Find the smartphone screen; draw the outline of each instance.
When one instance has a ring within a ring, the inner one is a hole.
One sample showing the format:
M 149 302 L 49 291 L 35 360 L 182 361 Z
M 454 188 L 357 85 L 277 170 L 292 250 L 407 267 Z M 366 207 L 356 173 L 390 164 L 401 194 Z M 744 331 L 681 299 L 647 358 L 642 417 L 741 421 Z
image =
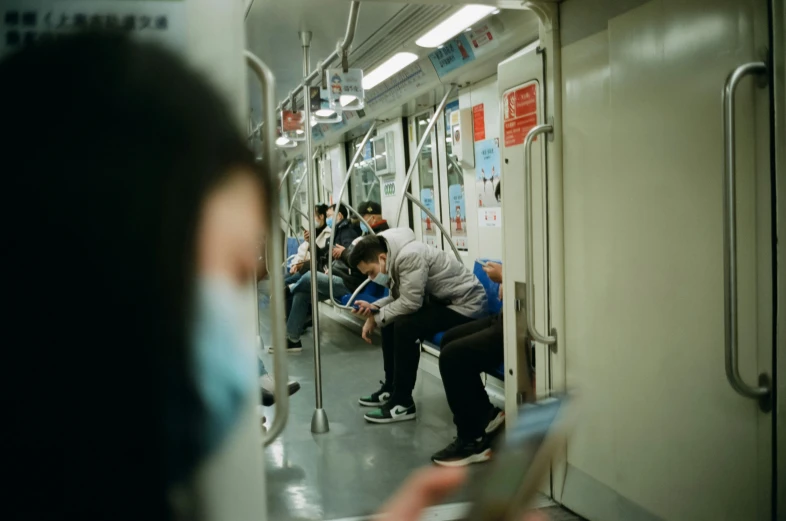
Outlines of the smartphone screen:
M 531 501 L 548 472 L 553 450 L 556 444 L 547 442 L 558 434 L 554 432 L 560 412 L 564 404 L 564 399 L 550 398 L 537 403 L 525 405 L 520 411 L 516 425 L 506 433 L 506 438 L 502 445 L 496 448 L 492 461 L 484 471 L 479 473 L 477 481 L 473 485 L 474 499 L 468 520 L 473 521 L 513 521 L 516 514 Z

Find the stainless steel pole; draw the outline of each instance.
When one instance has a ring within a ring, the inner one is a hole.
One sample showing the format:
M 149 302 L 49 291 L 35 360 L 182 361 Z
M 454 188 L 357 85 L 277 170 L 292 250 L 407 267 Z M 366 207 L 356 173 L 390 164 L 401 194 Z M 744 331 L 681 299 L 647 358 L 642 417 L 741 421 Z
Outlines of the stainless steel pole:
M 323 406 L 321 362 L 319 326 L 319 297 L 317 289 L 317 281 L 318 271 L 316 249 L 316 230 L 314 220 L 309 218 L 309 225 L 310 235 L 309 239 L 311 288 L 312 326 L 314 341 L 314 361 L 316 402 L 311 424 L 311 433 L 324 433 L 329 431 L 329 422 Z M 316 204 L 315 198 L 317 189 L 316 184 L 318 178 L 314 169 L 313 146 L 310 119 L 311 115 L 308 78 L 310 67 L 310 45 L 313 34 L 309 31 L 299 32 L 303 51 L 303 71 L 304 129 L 306 137 L 306 171 L 304 175 L 309 176 L 307 182 L 309 207 L 313 210 Z

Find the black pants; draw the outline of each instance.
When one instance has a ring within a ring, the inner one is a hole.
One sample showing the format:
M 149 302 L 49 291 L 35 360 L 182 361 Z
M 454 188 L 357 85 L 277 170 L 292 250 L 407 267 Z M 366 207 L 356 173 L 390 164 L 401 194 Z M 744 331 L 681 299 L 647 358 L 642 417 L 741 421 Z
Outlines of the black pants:
M 414 313 L 397 318 L 393 324 L 383 327 L 381 331 L 384 369 L 386 385 L 392 389 L 391 405 L 408 405 L 412 403 L 412 394 L 416 381 L 420 355 L 419 340 L 428 340 L 438 333 L 472 321 L 472 319 L 441 305 L 425 305 Z
M 483 435 L 492 406 L 479 376 L 481 372 L 490 372 L 498 368 L 504 360 L 504 340 L 502 315 L 500 314 L 453 328 L 444 335 L 439 361 L 440 371 L 449 405 L 453 414 L 459 437 L 463 439 L 475 439 Z

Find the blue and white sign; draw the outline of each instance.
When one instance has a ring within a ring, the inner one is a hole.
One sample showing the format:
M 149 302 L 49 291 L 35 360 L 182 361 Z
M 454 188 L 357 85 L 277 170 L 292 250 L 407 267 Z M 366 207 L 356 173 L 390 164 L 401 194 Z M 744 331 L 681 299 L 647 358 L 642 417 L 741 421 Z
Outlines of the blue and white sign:
M 461 34 L 448 41 L 439 49 L 429 54 L 429 58 L 440 78 L 450 73 L 464 65 L 475 60 L 474 52 L 468 40 L 464 34 Z
M 499 151 L 499 139 L 486 139 L 486 140 L 475 142 L 476 193 L 478 194 L 478 204 L 479 208 L 489 208 L 500 207 L 501 203 L 496 198 L 495 193 L 496 187 L 499 183 L 501 178 L 501 169 Z

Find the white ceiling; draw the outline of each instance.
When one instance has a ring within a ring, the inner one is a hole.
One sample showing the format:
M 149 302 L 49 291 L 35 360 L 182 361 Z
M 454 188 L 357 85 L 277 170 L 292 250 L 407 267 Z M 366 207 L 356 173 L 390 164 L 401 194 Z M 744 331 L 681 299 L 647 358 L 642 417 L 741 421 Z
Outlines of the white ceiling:
M 318 62 L 331 53 L 344 35 L 347 24 L 350 3 L 346 0 L 255 0 L 246 22 L 248 48 L 271 67 L 276 78 L 277 100 L 281 100 L 302 80 L 303 55 L 298 31 L 308 30 L 312 32 L 311 69 L 315 69 Z M 360 4 L 359 20 L 353 45 L 354 49 L 372 35 L 396 13 L 405 7 L 406 3 L 395 2 L 365 1 Z

